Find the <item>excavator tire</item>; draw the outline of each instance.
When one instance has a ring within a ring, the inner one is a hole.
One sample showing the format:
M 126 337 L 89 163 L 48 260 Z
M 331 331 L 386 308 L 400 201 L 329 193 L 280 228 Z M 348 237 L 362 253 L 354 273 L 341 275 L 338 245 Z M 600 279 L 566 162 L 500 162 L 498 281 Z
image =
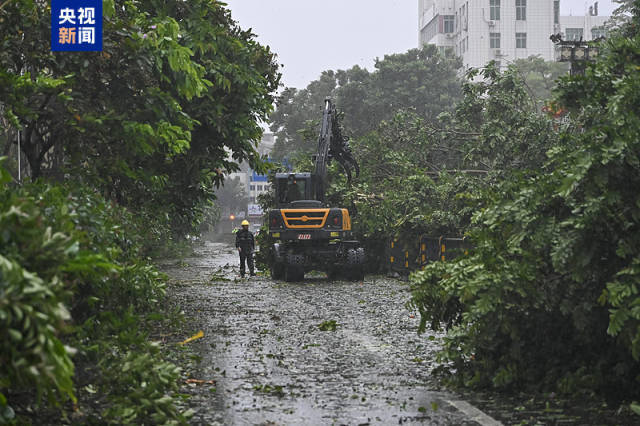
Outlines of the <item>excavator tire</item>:
M 283 263 L 277 262 L 279 263 L 274 263 L 271 267 L 271 278 L 276 280 L 283 279 L 285 276 L 285 266 Z
M 299 254 L 295 254 L 289 253 L 287 256 L 287 264 L 283 266 L 285 266 L 284 277 L 286 282 L 300 281 L 304 279 L 304 256 Z
M 348 278 L 354 281 L 360 281 L 364 279 L 364 263 L 365 259 L 364 257 L 365 253 L 363 248 L 347 249 L 347 267 L 345 271 Z

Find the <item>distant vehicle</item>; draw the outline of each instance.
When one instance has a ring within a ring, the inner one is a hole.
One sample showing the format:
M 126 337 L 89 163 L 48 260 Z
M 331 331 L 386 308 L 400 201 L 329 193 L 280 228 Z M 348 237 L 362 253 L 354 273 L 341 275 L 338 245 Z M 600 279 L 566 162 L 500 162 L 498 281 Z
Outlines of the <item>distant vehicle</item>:
M 354 280 L 362 280 L 364 276 L 365 251 L 359 242 L 352 237 L 350 213 L 346 208 L 330 207 L 325 204 L 326 175 L 329 161 L 335 158 L 342 166 L 350 180 L 352 169 L 359 173 L 359 169 L 346 141 L 342 136 L 334 105 L 328 98 L 324 106 L 322 122 L 315 159 L 315 173 L 276 173 L 275 184 L 277 208 L 268 211 L 269 233 L 277 241 L 273 247 L 274 255 L 270 265 L 272 277 L 276 279 L 284 278 L 287 282 L 303 280 L 305 271 L 322 270 L 331 278 L 341 275 Z

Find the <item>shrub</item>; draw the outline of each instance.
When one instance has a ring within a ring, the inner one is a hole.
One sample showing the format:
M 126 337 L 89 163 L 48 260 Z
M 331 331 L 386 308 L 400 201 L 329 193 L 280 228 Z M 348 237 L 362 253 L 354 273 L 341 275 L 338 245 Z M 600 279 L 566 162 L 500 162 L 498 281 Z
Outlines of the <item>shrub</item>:
M 160 352 L 152 349 L 145 333 L 141 331 L 142 315 L 153 310 L 164 295 L 165 277 L 141 257 L 142 251 L 141 223 L 124 209 L 110 203 L 91 190 L 79 186 L 72 190 L 60 185 L 36 183 L 13 188 L 8 185 L 8 177 L 0 165 L 0 335 L 4 343 L 0 349 L 0 420 L 11 421 L 15 414 L 11 406 L 17 391 L 36 391 L 36 399 L 22 402 L 29 404 L 45 396 L 48 403 L 55 406 L 68 399 L 76 401 L 74 390 L 74 365 L 70 358 L 77 348 L 83 355 L 80 360 L 93 362 L 105 356 L 111 361 L 96 379 L 98 385 L 113 383 L 128 374 L 131 387 L 101 385 L 105 394 L 117 406 L 124 410 L 128 401 L 134 411 L 183 422 L 183 418 L 169 394 L 175 389 L 176 367 L 164 361 Z M 131 396 L 140 392 L 156 402 L 142 410 L 134 407 L 141 401 Z M 153 383 L 154 394 L 149 395 L 137 388 L 142 383 Z M 115 367 L 121 359 L 132 363 L 126 374 Z M 115 407 L 111 414 L 115 421 L 126 421 Z M 159 368 L 149 368 L 150 363 L 156 363 Z M 145 377 L 141 382 L 135 379 L 136 375 Z M 164 392 L 162 397 L 157 397 L 157 392 Z M 127 318 L 125 326 L 121 318 Z
M 50 403 L 56 403 L 65 398 L 75 399 L 72 379 L 74 368 L 70 356 L 71 350 L 63 345 L 59 337 L 63 330 L 65 322 L 71 318 L 63 303 L 65 292 L 63 285 L 57 277 L 48 282 L 21 268 L 19 264 L 0 255 L 0 339 L 3 343 L 0 347 L 0 389 L 21 390 L 35 388 L 39 397 L 43 394 Z M 5 400 L 5 396 L 1 396 L 0 400 Z

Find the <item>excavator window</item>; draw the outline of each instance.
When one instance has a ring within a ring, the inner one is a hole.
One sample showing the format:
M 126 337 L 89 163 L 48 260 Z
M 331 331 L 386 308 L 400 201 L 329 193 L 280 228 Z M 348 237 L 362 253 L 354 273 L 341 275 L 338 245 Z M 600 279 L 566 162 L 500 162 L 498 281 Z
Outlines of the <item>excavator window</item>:
M 287 185 L 287 202 L 291 202 L 299 200 L 304 199 L 305 189 L 306 180 L 294 180 L 289 181 Z
M 280 203 L 290 203 L 294 201 L 301 200 L 305 199 L 306 187 L 306 183 L 307 183 L 305 179 L 298 179 L 289 177 L 289 179 L 280 181 L 278 190 Z

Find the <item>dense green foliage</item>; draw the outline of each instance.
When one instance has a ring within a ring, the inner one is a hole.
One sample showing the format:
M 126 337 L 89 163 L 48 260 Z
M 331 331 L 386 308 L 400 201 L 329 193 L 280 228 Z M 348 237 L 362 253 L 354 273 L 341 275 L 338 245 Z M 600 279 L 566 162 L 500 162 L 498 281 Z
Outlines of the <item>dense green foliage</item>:
M 337 99 L 346 133 L 352 135 L 352 148 L 359 162 L 362 174 L 350 187 L 338 169 L 329 169 L 331 205 L 345 205 L 357 213 L 356 230 L 371 250 L 373 263 L 377 264 L 386 239 L 391 235 L 462 235 L 469 225 L 472 212 L 482 203 L 478 190 L 502 177 L 504 170 L 525 166 L 538 167 L 544 163 L 546 149 L 552 146 L 551 121 L 540 113 L 543 99 L 555 83 L 551 80 L 566 68 L 534 58 L 520 61 L 503 76 L 492 66 L 482 72 L 485 82 L 471 83 L 480 72 L 474 70 L 463 83 L 456 78 L 457 60 L 441 56 L 431 45 L 421 50 L 412 50 L 404 54 L 389 55 L 377 63 L 377 70 L 372 73 L 356 67 L 346 71 L 326 72 L 304 90 L 286 89 L 280 97 L 277 109 L 272 115 L 274 131 L 278 132 L 281 144 L 278 148 L 301 170 L 311 170 L 311 165 L 307 161 L 315 146 L 315 128 L 323 99 L 329 94 Z M 402 87 L 412 87 L 417 96 L 410 95 Z M 415 88 L 416 81 L 429 87 Z M 522 141 L 513 145 L 512 140 Z
M 640 397 L 640 296 L 637 289 L 640 282 L 640 242 L 639 155 L 640 59 L 640 1 L 632 5 L 633 20 L 609 38 L 602 46 L 603 55 L 596 63 L 588 65 L 585 76 L 562 77 L 555 92 L 557 103 L 570 111 L 569 125 L 535 138 L 537 118 L 523 116 L 521 131 L 508 136 L 505 141 L 516 159 L 518 152 L 526 154 L 521 163 L 503 162 L 504 176 L 482 193 L 482 207 L 474 215 L 468 233 L 476 245 L 471 254 L 449 264 L 436 263 L 413 275 L 414 305 L 422 314 L 422 326 L 448 327 L 441 359 L 452 367 L 463 384 L 498 388 L 531 387 L 575 393 L 600 392 L 612 400 L 627 400 Z M 494 131 L 481 137 L 480 147 L 493 141 L 489 136 L 502 134 Z M 480 102 L 490 102 L 499 92 Z
M 428 45 L 420 49 L 413 49 L 401 54 L 385 55 L 384 59 L 376 61 L 375 70 L 371 72 L 356 66 L 347 70 L 324 71 L 318 80 L 312 82 L 304 89 L 286 88 L 278 99 L 276 109 L 270 116 L 272 130 L 278 138 L 273 152 L 276 159 L 294 158 L 297 153 L 313 153 L 318 132 L 316 126 L 321 116 L 325 98 L 331 97 L 344 114 L 343 126 L 347 136 L 358 138 L 377 128 L 380 122 L 391 118 L 397 112 L 403 109 L 412 109 L 418 116 L 433 121 L 438 114 L 451 108 L 459 97 L 460 83 L 455 73 L 460 64 L 459 59 L 439 54 L 435 46 Z
M 175 235 L 180 236 L 193 230 L 207 201 L 212 198 L 214 187 L 223 181 L 224 173 L 237 170 L 237 163 L 245 159 L 258 171 L 262 164 L 253 147 L 263 133 L 257 120 L 264 119 L 271 110 L 279 76 L 272 52 L 256 42 L 252 34 L 238 28 L 223 4 L 216 1 L 179 2 L 175 1 L 131 0 L 115 4 L 112 0 L 104 3 L 104 51 L 79 54 L 49 52 L 50 24 L 48 3 L 29 0 L 5 2 L 0 12 L 0 112 L 21 135 L 22 147 L 34 178 L 42 175 L 79 179 L 101 190 L 108 198 L 137 211 L 152 221 L 157 217 L 168 217 Z
M 0 192 L 0 226 L 2 230 L 0 244 L 0 328 L 3 342 L 11 342 L 0 349 L 0 391 L 5 407 L 12 404 L 12 395 L 37 390 L 37 401 L 43 394 L 49 403 L 57 405 L 68 399 L 78 400 L 72 358 L 73 353 L 85 370 L 99 360 L 100 372 L 90 384 L 101 391 L 104 398 L 113 398 L 115 402 L 103 415 L 115 421 L 133 409 L 139 419 L 161 413 L 168 419 L 181 420 L 182 416 L 173 404 L 170 392 L 175 389 L 178 370 L 165 364 L 139 327 L 142 316 L 153 308 L 164 294 L 164 279 L 154 268 L 139 257 L 139 229 L 144 225 L 124 209 L 106 202 L 92 191 L 41 184 L 12 188 L 7 184 L 8 174 L 3 171 L 4 178 Z M 149 401 L 162 400 L 167 407 L 159 411 L 154 406 L 138 406 L 130 389 L 146 393 Z M 141 356 L 149 362 L 158 363 L 152 370 L 138 360 Z M 133 362 L 132 368 L 121 369 L 122 362 Z M 112 379 L 123 383 L 122 388 L 111 386 Z M 134 346 L 147 353 L 130 352 Z M 138 387 L 144 380 L 149 386 Z
M 507 178 L 508 170 L 526 167 L 543 167 L 545 153 L 556 141 L 552 131 L 553 125 L 551 120 L 538 112 L 537 103 L 528 96 L 528 90 L 522 80 L 518 69 L 512 68 L 501 74 L 492 65 L 482 72 L 483 81 L 477 83 L 467 82 L 463 84 L 461 100 L 452 111 L 442 113 L 433 122 L 412 111 L 400 111 L 392 119 L 382 122 L 377 130 L 353 141 L 353 148 L 358 158 L 362 172 L 360 177 L 349 187 L 343 179 L 333 178 L 332 202 L 354 207 L 358 214 L 354 228 L 367 243 L 372 263 L 379 265 L 386 241 L 392 235 L 408 239 L 416 244 L 420 235 L 462 237 L 470 225 L 471 215 L 485 204 L 483 189 Z M 474 71 L 469 74 L 469 80 L 476 76 L 478 72 Z

